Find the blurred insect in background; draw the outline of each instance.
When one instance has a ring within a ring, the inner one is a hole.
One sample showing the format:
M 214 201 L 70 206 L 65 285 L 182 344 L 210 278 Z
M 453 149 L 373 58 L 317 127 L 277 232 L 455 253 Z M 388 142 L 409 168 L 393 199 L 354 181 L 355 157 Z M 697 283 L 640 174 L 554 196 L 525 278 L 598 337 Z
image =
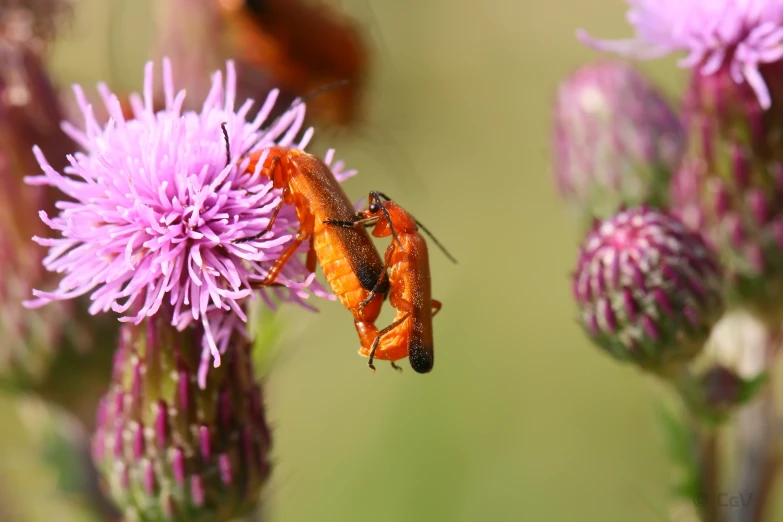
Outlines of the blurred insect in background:
M 382 157 L 379 161 L 393 172 L 415 174 L 417 170 L 393 135 L 367 120 L 363 107 L 371 66 L 376 58 L 372 53 L 373 47 L 368 33 L 360 29 L 360 24 L 321 0 L 214 0 L 221 6 L 231 54 L 239 60 L 240 70 L 251 69 L 267 71 L 269 84 L 282 90 L 281 100 L 290 102 L 294 98 L 316 89 L 342 81 L 346 82 L 344 86 L 325 93 L 308 103 L 308 117 L 319 124 L 319 135 L 329 134 L 334 137 L 349 132 L 353 137 L 361 136 L 363 143 L 370 146 Z M 377 21 L 373 23 L 365 17 L 362 25 L 375 27 L 372 43 L 383 46 Z M 417 179 L 415 186 L 418 192 L 427 192 L 427 186 Z M 369 0 L 365 0 L 367 17 L 373 17 Z M 404 175 L 397 175 L 396 181 L 406 183 Z M 257 100 L 261 97 L 242 89 Z
M 324 221 L 337 215 L 342 220 L 351 220 L 355 213 L 353 206 L 329 167 L 321 160 L 298 149 L 276 146 L 251 153 L 247 172 L 254 172 L 259 161 L 264 161 L 261 173 L 272 180 L 274 188 L 282 190 L 281 199 L 265 229 L 257 234 L 241 239 L 237 243 L 259 240 L 271 229 L 283 205 L 294 205 L 299 225 L 295 239 L 273 265 L 259 287 L 272 286 L 283 268 L 305 240 L 310 242 L 307 257 L 307 268 L 313 273 L 317 259 L 328 283 L 343 305 L 352 312 L 357 329 L 365 322 L 373 323 L 378 317 L 389 286 L 382 261 L 368 233 L 360 228 L 325 227 Z
M 419 373 L 427 373 L 433 368 L 434 360 L 432 318 L 441 308 L 441 303 L 431 298 L 431 279 L 426 241 L 419 232 L 419 228 L 425 231 L 452 262 L 457 262 L 424 226 L 404 209 L 380 192 L 370 192 L 368 208 L 358 213 L 351 220 L 331 219 L 325 222 L 340 228 L 354 229 L 374 225 L 372 235 L 379 238 L 392 236 L 392 240 L 384 255 L 384 267 L 388 269 L 388 277 L 390 288 L 389 301 L 397 311 L 394 321 L 388 326 L 379 331 L 372 322 L 357 323 L 361 341 L 360 354 L 369 358 L 368 365 L 374 371 L 373 359 L 389 360 L 395 369 L 400 369 L 393 362 L 408 357 L 413 369 Z M 366 299 L 368 303 L 374 298 L 375 288 Z M 378 292 L 382 288 L 379 278 Z
M 257 68 L 268 72 L 271 84 L 297 97 L 316 88 L 342 80 L 348 80 L 346 87 L 331 91 L 308 104 L 308 112 L 320 120 L 342 126 L 353 124 L 359 115 L 368 71 L 368 48 L 358 28 L 338 12 L 326 5 L 310 3 L 303 0 L 216 0 L 220 6 L 226 26 L 225 30 L 235 54 L 243 61 Z

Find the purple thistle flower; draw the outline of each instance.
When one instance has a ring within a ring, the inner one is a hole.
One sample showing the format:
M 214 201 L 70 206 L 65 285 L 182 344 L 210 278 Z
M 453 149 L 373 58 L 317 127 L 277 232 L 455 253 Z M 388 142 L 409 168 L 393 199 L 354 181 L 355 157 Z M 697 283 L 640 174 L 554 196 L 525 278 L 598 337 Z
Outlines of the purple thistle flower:
M 676 51 L 684 51 L 688 55 L 678 63 L 682 68 L 696 68 L 700 75 L 711 76 L 726 66 L 734 82 L 740 84 L 747 83 L 755 93 L 759 103 L 766 110 L 773 104 L 769 88 L 761 70 L 764 65 L 780 61 L 783 57 L 783 3 L 777 0 L 626 0 L 631 6 L 626 17 L 636 31 L 636 37 L 630 40 L 612 41 L 594 39 L 581 29 L 576 35 L 581 41 L 596 49 L 613 52 L 639 59 L 656 59 Z
M 53 217 L 41 211 L 41 220 L 63 236 L 55 239 L 33 238 L 50 250 L 43 264 L 48 270 L 65 274 L 57 290 L 50 292 L 37 290 L 26 306 L 33 307 L 90 293 L 92 314 L 108 310 L 128 314 L 120 319 L 137 324 L 171 304 L 171 324 L 181 331 L 194 323 L 205 329 L 199 384 L 204 386 L 209 358 L 217 368 L 233 331 L 247 320 L 241 304 L 253 295 L 252 284 L 263 280 L 268 269 L 290 243 L 298 223 L 293 210 L 287 206 L 279 214 L 272 230 L 259 241 L 238 244 L 234 241 L 263 231 L 280 199 L 269 178 L 260 174 L 262 160 L 254 171 L 246 172 L 248 152 L 261 151 L 272 145 L 304 148 L 313 134 L 308 128 L 299 144 L 293 141 L 300 132 L 306 109 L 302 103 L 293 106 L 267 128 L 261 128 L 275 103 L 277 91 L 272 91 L 252 122 L 246 119 L 253 102 L 249 100 L 235 110 L 236 75 L 233 63 L 228 61 L 225 84 L 220 71 L 214 74 L 210 91 L 199 112 L 182 110 L 185 92 L 175 92 L 170 61 L 163 60 L 164 111 L 153 111 L 153 65 L 146 65 L 143 96 L 130 97 L 135 119 L 125 120 L 118 98 L 103 84 L 97 88 L 112 119 L 103 127 L 97 122 L 81 88 L 73 88 L 85 119 L 85 131 L 66 123 L 63 129 L 85 150 L 68 157 L 70 164 L 61 174 L 51 167 L 39 148 L 34 151 L 44 173 L 27 181 L 57 187 L 72 200 L 59 202 L 60 215 Z M 304 304 L 308 286 L 315 295 L 329 295 L 309 277 L 300 281 L 307 272 L 301 259 L 291 260 L 276 281 L 288 288 L 262 291 L 263 298 L 272 305 L 268 292 Z M 232 162 L 228 166 L 221 124 L 226 122 Z M 340 180 L 349 175 L 338 162 L 333 169 Z
M 584 240 L 573 279 L 573 293 L 582 315 L 582 323 L 591 339 L 617 359 L 632 362 L 652 371 L 664 371 L 670 364 L 686 361 L 698 353 L 723 310 L 721 290 L 721 275 L 716 256 L 699 234 L 691 231 L 676 218 L 647 206 L 622 211 L 603 221 L 598 221 Z
M 679 117 L 655 86 L 628 64 L 616 62 L 599 62 L 582 66 L 562 81 L 558 89 L 553 109 L 553 170 L 556 183 L 563 199 L 573 207 L 579 218 L 591 221 L 595 217 L 603 218 L 614 214 L 622 204 L 637 205 L 642 203 L 658 207 L 667 205 L 670 178 L 680 161 L 685 150 L 686 134 Z

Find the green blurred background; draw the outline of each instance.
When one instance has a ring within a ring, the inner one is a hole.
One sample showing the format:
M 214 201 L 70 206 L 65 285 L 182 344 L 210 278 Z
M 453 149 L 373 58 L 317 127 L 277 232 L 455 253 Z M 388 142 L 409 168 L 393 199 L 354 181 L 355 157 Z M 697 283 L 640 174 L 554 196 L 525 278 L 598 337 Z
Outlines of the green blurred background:
M 361 174 L 345 185 L 354 200 L 380 188 L 414 213 L 460 260 L 456 267 L 436 251 L 431 253 L 434 294 L 444 305 L 435 322 L 437 363 L 433 374 L 421 376 L 407 368 L 400 376 L 383 364 L 374 376 L 366 369 L 348 313 L 335 303 L 319 302 L 320 314 L 284 308 L 285 331 L 280 353 L 269 370 L 267 401 L 275 433 L 275 473 L 265 498 L 272 522 L 311 521 L 518 521 L 666 522 L 671 476 L 656 415 L 661 396 L 635 370 L 618 366 L 588 344 L 576 323 L 568 282 L 580 235 L 559 204 L 549 172 L 549 108 L 557 82 L 576 66 L 600 56 L 577 43 L 573 30 L 583 26 L 600 36 L 626 36 L 621 0 L 570 1 L 342 0 L 341 6 L 365 25 L 376 49 L 366 128 L 317 143 L 316 151 L 330 145 Z M 78 82 L 90 87 L 102 79 L 119 88 L 137 90 L 154 28 L 147 1 L 83 0 L 76 2 L 76 18 L 55 52 L 54 68 L 63 85 Z M 40 471 L 14 406 L 4 399 L 0 405 L 6 424 L 1 436 L 7 456 L 0 460 L 3 503 L 15 521 L 82 520 L 42 494 L 53 490 L 52 478 Z M 645 65 L 645 70 L 674 93 L 683 80 L 671 59 Z

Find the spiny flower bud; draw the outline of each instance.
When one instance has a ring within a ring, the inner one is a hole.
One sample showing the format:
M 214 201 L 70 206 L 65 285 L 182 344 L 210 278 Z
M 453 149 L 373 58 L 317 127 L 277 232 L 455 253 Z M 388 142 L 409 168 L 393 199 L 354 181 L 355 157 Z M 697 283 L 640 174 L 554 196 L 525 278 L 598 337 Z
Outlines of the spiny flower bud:
M 672 209 L 689 227 L 705 231 L 706 237 L 719 249 L 726 272 L 730 299 L 751 308 L 762 317 L 776 324 L 783 316 L 780 302 L 783 298 L 783 98 L 770 85 L 771 107 L 766 110 L 761 107 L 751 85 L 734 83 L 730 71 L 722 69 L 710 76 L 695 75 L 685 99 L 685 117 L 690 135 L 688 151 L 681 167 L 675 175 L 672 186 Z M 766 68 L 777 67 L 782 64 L 772 64 Z
M 665 99 L 647 79 L 630 66 L 615 62 L 601 62 L 581 67 L 561 84 L 555 101 L 553 146 L 555 179 L 562 196 L 585 219 L 610 217 L 623 203 L 632 206 L 643 204 L 659 207 L 666 205 L 670 177 L 680 160 L 685 147 L 685 134 L 678 117 Z
M 629 10 L 627 18 L 636 31 L 635 38 L 622 41 L 596 40 L 582 31 L 578 36 L 591 47 L 641 59 L 657 58 L 675 52 L 685 53 L 680 65 L 692 70 L 691 81 L 684 100 L 684 119 L 688 130 L 689 146 L 682 167 L 675 177 L 672 210 L 688 225 L 704 233 L 719 250 L 728 278 L 731 297 L 750 307 L 769 324 L 777 325 L 783 317 L 783 189 L 783 30 L 783 4 L 778 0 L 760 0 L 751 2 L 687 0 L 671 2 L 652 2 L 648 0 L 628 0 Z
M 203 333 L 192 327 L 179 333 L 160 313 L 137 325 L 127 323 L 122 327 L 111 388 L 99 405 L 98 428 L 93 441 L 93 456 L 108 485 L 111 495 L 129 520 L 150 521 L 229 521 L 253 509 L 270 469 L 268 456 L 270 439 L 260 387 L 255 381 L 248 345 L 244 338 L 228 347 L 220 367 L 209 372 L 204 390 L 197 385 L 197 378 Z
M 699 352 L 711 329 L 724 308 L 720 292 L 721 274 L 714 254 L 699 235 L 690 231 L 677 219 L 647 206 L 621 211 L 605 221 L 597 222 L 583 243 L 573 281 L 573 293 L 581 311 L 582 322 L 589 336 L 602 348 L 619 360 L 633 362 L 646 369 L 657 372 L 665 372 L 668 365 L 686 361 Z
M 51 285 L 55 279 L 40 265 L 47 252 L 29 239 L 46 231 L 38 216 L 38 210 L 55 211 L 55 191 L 46 187 L 24 185 L 23 177 L 39 170 L 32 151 L 35 144 L 56 158 L 57 169 L 67 165 L 66 154 L 76 147 L 60 128 L 61 110 L 56 91 L 44 67 L 44 45 L 53 35 L 61 14 L 69 5 L 61 0 L 37 0 L 31 2 L 11 1 L 0 4 L 0 385 L 18 391 L 36 390 L 84 419 L 82 405 L 69 400 L 75 396 L 69 377 L 74 373 L 70 363 L 74 363 L 82 377 L 104 361 L 99 357 L 90 359 L 86 366 L 79 356 L 90 350 L 101 334 L 116 330 L 114 320 L 108 329 L 107 321 L 89 320 L 75 312 L 78 306 L 70 303 L 59 303 L 50 309 L 30 312 L 21 306 L 35 287 Z M 89 395 L 83 388 L 78 395 L 79 401 Z M 94 403 L 86 409 L 94 410 Z

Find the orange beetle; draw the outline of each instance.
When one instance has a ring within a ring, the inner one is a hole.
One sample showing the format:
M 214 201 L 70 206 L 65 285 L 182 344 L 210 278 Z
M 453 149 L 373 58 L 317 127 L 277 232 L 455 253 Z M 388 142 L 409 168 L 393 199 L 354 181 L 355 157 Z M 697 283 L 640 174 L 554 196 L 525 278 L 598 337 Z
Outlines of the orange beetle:
M 390 289 L 389 301 L 397 311 L 394 321 L 380 331 L 372 322 L 361 322 L 356 324 L 361 340 L 360 354 L 369 358 L 368 365 L 374 370 L 373 359 L 389 360 L 396 369 L 395 361 L 408 357 L 411 366 L 417 373 L 426 373 L 432 370 L 434 359 L 432 318 L 441 308 L 441 303 L 431 298 L 431 279 L 426 241 L 419 232 L 419 228 L 425 231 L 452 261 L 457 262 L 412 215 L 380 192 L 371 192 L 368 209 L 359 212 L 352 220 L 331 219 L 326 222 L 344 228 L 359 228 L 374 224 L 372 235 L 376 237 L 393 237 L 385 253 L 385 265 L 388 269 Z M 372 300 L 372 291 L 366 300 Z
M 327 281 L 343 305 L 352 312 L 357 331 L 361 324 L 374 322 L 378 316 L 389 288 L 388 278 L 380 257 L 370 237 L 363 228 L 325 227 L 326 219 L 336 216 L 346 220 L 355 216 L 354 207 L 327 165 L 321 160 L 298 149 L 276 146 L 249 154 L 248 171 L 254 171 L 259 160 L 265 156 L 261 172 L 272 180 L 274 187 L 282 190 L 281 201 L 275 209 L 267 227 L 260 233 L 238 240 L 237 243 L 252 241 L 262 237 L 271 229 L 283 204 L 293 205 L 299 222 L 299 226 L 295 239 L 271 267 L 266 278 L 258 287 L 271 286 L 289 259 L 295 254 L 302 242 L 309 240 L 310 244 L 307 260 L 307 268 L 314 272 L 316 259 L 321 266 Z

